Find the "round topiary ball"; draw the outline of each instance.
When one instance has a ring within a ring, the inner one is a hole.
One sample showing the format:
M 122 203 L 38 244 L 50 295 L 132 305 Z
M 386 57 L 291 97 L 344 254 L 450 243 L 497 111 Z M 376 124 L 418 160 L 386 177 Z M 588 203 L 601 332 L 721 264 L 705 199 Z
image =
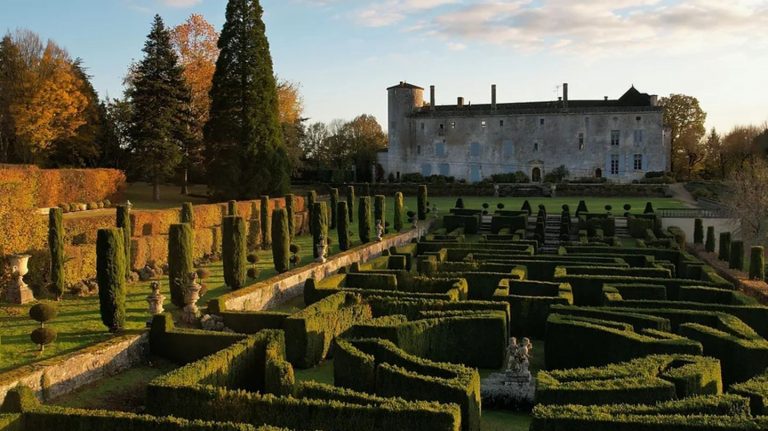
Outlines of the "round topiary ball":
M 569 205 L 565 204 L 562 205 L 562 210 L 565 211 L 569 211 Z
M 259 262 L 259 256 L 255 253 L 249 253 L 247 257 L 247 261 L 252 264 Z
M 58 308 L 50 303 L 38 303 L 31 307 L 29 311 L 29 316 L 34 320 L 41 323 L 44 323 L 49 321 L 56 317 L 58 313 Z
M 103 202 L 104 206 L 104 208 L 108 208 L 111 207 L 111 203 L 109 199 L 105 199 Z
M 632 207 L 630 204 L 624 204 L 623 209 L 626 211 L 630 211 Z
M 605 205 L 605 207 L 604 207 L 606 211 L 610 211 L 612 210 L 612 206 L 610 205 Z
M 411 210 L 407 211 L 407 215 L 410 219 L 411 218 L 415 216 L 415 212 Z
M 545 205 L 543 204 L 539 204 L 538 207 L 539 210 L 545 210 Z
M 50 327 L 40 327 L 32 331 L 30 335 L 32 342 L 40 346 L 42 351 L 44 346 L 49 344 L 56 340 L 57 336 L 56 330 Z
M 497 209 L 501 210 L 505 207 L 503 203 L 498 203 L 497 205 Z
M 301 250 L 301 248 L 299 245 L 295 244 L 291 244 L 289 248 L 290 252 L 294 254 L 298 254 Z
M 483 202 L 482 207 L 485 209 L 489 208 L 489 204 L 488 203 L 484 203 Z
M 255 279 L 259 276 L 259 272 L 258 269 L 254 268 L 248 268 L 247 273 L 247 277 L 251 279 Z

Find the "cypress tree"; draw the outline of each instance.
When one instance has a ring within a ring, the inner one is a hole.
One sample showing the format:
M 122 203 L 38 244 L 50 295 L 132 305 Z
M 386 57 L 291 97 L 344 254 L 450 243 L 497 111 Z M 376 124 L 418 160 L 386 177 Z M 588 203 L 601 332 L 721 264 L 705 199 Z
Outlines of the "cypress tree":
M 279 119 L 277 88 L 269 46 L 262 17 L 263 10 L 258 0 L 229 0 L 226 10 L 225 20 L 218 43 L 220 50 L 210 92 L 211 105 L 209 119 L 204 129 L 206 147 L 208 180 L 209 186 L 216 196 L 233 198 L 250 198 L 263 194 L 284 195 L 289 189 L 288 160 Z
M 295 213 L 294 207 L 295 203 L 294 196 L 293 194 L 285 194 L 285 208 L 287 212 L 288 220 L 288 226 L 290 238 L 293 239 L 295 235 L 295 219 L 294 221 Z
M 346 187 L 346 198 L 348 214 L 348 222 L 353 224 L 354 220 L 354 214 L 355 198 L 355 191 L 354 186 L 351 185 Z
M 260 196 L 260 210 L 261 222 L 262 238 L 261 236 L 262 244 L 262 248 L 267 249 L 272 243 L 272 237 L 271 228 L 272 224 L 271 219 L 271 212 L 269 208 L 269 196 Z
M 131 243 L 132 233 L 130 217 L 130 210 L 128 206 L 125 205 L 121 205 L 116 207 L 116 227 L 121 228 L 124 235 L 124 250 L 126 271 L 130 272 L 132 268 L 131 261 Z
M 338 222 L 337 231 L 339 243 L 339 247 L 342 252 L 350 248 L 349 227 L 348 209 L 347 202 L 341 200 L 337 205 L 337 210 Z
M 427 191 L 427 185 L 420 185 L 418 189 L 417 204 L 418 220 L 426 220 L 427 210 L 427 198 L 428 200 Z
M 260 202 L 253 200 L 255 201 L 251 201 L 251 212 L 248 224 L 248 231 L 247 246 L 249 251 L 256 251 L 261 244 L 261 237 L 262 233 L 261 224 Z
M 227 204 L 227 215 L 230 216 L 236 216 L 238 215 L 237 208 L 237 201 L 235 200 L 229 200 Z
M 339 192 L 338 188 L 330 188 L 330 208 L 329 206 L 330 213 L 330 229 L 336 229 L 337 225 L 337 205 L 339 201 Z
M 290 239 L 288 223 L 288 215 L 286 209 L 278 208 L 272 212 L 272 225 L 271 229 L 272 235 L 272 245 L 273 259 L 275 270 L 279 273 L 285 272 L 289 269 L 290 261 Z
M 387 221 L 385 220 L 386 210 L 386 197 L 382 195 L 376 195 L 374 199 L 374 228 L 376 221 L 380 221 L 383 227 Z
M 703 222 L 701 218 L 696 218 L 694 221 L 694 244 L 703 244 L 704 240 Z
M 245 223 L 242 217 L 236 216 L 225 216 L 222 221 L 222 251 L 223 269 L 225 284 L 233 290 L 239 289 L 245 285 L 246 281 L 246 258 L 247 254 L 246 245 L 246 234 Z
M 320 243 L 320 238 L 322 235 L 323 240 L 328 241 L 328 222 L 326 206 L 325 202 L 315 202 L 313 205 L 311 224 L 311 229 L 313 237 L 313 256 L 316 258 L 320 257 L 316 245 Z
M 708 252 L 713 253 L 715 249 L 715 230 L 714 226 L 708 226 L 707 229 L 706 239 L 705 246 L 705 250 Z
M 190 202 L 186 202 L 182 204 L 180 216 L 180 223 L 188 223 L 194 227 L 194 217 L 193 204 Z
M 131 138 L 130 153 L 134 163 L 153 185 L 153 199 L 159 201 L 160 185 L 165 179 L 174 174 L 182 159 L 182 147 L 191 139 L 190 126 L 192 120 L 191 111 L 191 93 L 182 75 L 183 71 L 171 42 L 171 35 L 159 15 L 155 15 L 153 26 L 143 49 L 144 57 L 133 71 L 132 84 L 126 93 L 130 101 L 132 118 L 128 132 Z M 221 172 L 215 172 L 222 177 Z
M 645 208 L 643 212 L 645 214 L 652 214 L 655 212 L 654 210 L 651 202 L 647 202 Z
M 62 224 L 63 214 L 62 208 L 51 208 L 49 212 L 49 222 L 48 243 L 51 261 L 51 281 L 52 291 L 58 301 L 61 298 L 64 292 L 64 232 Z
M 369 196 L 363 196 L 359 198 L 358 215 L 358 224 L 359 236 L 361 243 L 365 244 L 371 241 L 371 232 L 372 228 L 371 217 L 371 200 Z
M 586 204 L 587 203 L 583 200 L 580 200 L 578 204 L 576 212 L 576 216 L 580 215 L 582 213 L 587 213 L 588 211 Z
M 305 205 L 309 221 L 309 230 L 311 235 L 313 233 L 313 229 L 312 220 L 313 220 L 312 213 L 314 204 L 317 200 L 317 195 L 316 191 L 312 190 L 307 193 L 305 200 Z
M 394 230 L 399 233 L 403 228 L 405 216 L 404 209 L 404 198 L 402 192 L 395 192 L 394 213 Z
M 765 254 L 763 246 L 751 246 L 750 261 L 750 265 L 749 278 L 752 280 L 765 280 Z
M 117 228 L 98 229 L 96 246 L 97 254 L 96 266 L 97 272 L 97 281 L 99 288 L 100 315 L 103 323 L 112 332 L 116 332 L 124 328 L 126 313 L 125 307 L 126 287 L 126 266 L 124 246 L 124 231 Z
M 729 259 L 729 268 L 732 269 L 743 270 L 744 266 L 744 245 L 743 241 L 737 240 L 731 242 L 731 249 Z
M 194 234 L 190 223 L 170 224 L 168 239 L 168 272 L 171 301 L 174 305 L 180 308 L 184 307 L 184 293 L 187 287 L 189 280 L 189 274 L 195 270 L 193 262 L 194 242 Z
M 719 240 L 719 257 L 718 255 L 719 260 L 730 262 L 731 240 L 731 232 L 721 232 Z

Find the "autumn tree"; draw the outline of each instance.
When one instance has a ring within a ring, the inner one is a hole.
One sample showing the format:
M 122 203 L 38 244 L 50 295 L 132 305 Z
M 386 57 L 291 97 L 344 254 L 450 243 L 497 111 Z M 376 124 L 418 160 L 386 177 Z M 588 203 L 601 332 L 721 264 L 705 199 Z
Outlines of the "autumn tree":
M 736 171 L 744 168 L 746 164 L 752 160 L 760 153 L 757 140 L 763 131 L 760 127 L 752 125 L 740 125 L 732 128 L 723 138 L 723 142 L 729 163 L 729 168 Z
M 768 232 L 768 164 L 763 158 L 754 158 L 732 173 L 728 179 L 727 184 L 729 191 L 725 199 L 726 204 L 733 216 L 741 221 L 742 237 L 749 239 L 752 245 L 765 245 Z
M 131 84 L 126 92 L 131 104 L 132 118 L 129 127 L 131 157 L 135 170 L 144 174 L 153 184 L 153 197 L 156 202 L 160 199 L 160 184 L 167 178 L 174 173 L 182 158 L 182 149 L 186 140 L 190 139 L 191 116 L 190 111 L 190 93 L 182 75 L 182 70 L 172 46 L 170 34 L 159 15 L 156 15 L 143 50 L 145 56 L 135 67 Z
M 69 138 L 75 135 L 79 127 L 88 122 L 85 112 L 90 101 L 84 91 L 86 84 L 82 81 L 88 77 L 79 74 L 67 52 L 50 40 L 45 43 L 32 31 L 18 29 L 15 33 L 6 35 L 0 45 L 0 91 L 3 95 L 0 99 L 2 153 L 5 161 L 30 163 L 43 161 L 55 140 Z
M 191 96 L 191 109 L 192 121 L 190 129 L 190 135 L 191 139 L 185 142 L 183 167 L 184 171 L 182 193 L 186 194 L 186 190 L 189 170 L 195 173 L 195 177 L 201 177 L 204 169 L 204 159 L 203 128 L 208 119 L 210 106 L 210 99 L 209 94 L 219 52 L 217 44 L 219 35 L 213 26 L 205 20 L 203 16 L 198 14 L 192 14 L 186 21 L 171 30 L 171 39 L 183 70 L 183 76 L 190 90 Z
M 226 11 L 226 19 L 218 44 L 220 51 L 212 84 L 210 117 L 205 130 L 207 172 L 209 187 L 216 196 L 223 198 L 251 198 L 261 195 L 282 195 L 289 189 L 288 162 L 279 118 L 277 87 L 268 43 L 262 18 L 263 9 L 257 0 L 229 0 Z
M 659 105 L 664 107 L 664 125 L 670 129 L 671 135 L 671 155 L 672 171 L 690 174 L 694 166 L 702 160 L 701 141 L 706 132 L 705 127 L 706 113 L 701 109 L 698 99 L 692 96 L 680 94 L 672 94 L 668 97 L 664 97 L 659 100 Z
M 303 123 L 305 120 L 302 116 L 304 108 L 299 86 L 297 83 L 277 78 L 277 88 L 278 106 L 279 118 L 282 130 L 288 160 L 293 172 L 297 172 L 302 166 L 304 155 L 301 143 L 305 130 Z
M 717 132 L 715 128 L 712 128 L 705 138 L 704 143 L 706 154 L 705 169 L 711 177 L 725 178 L 727 162 L 727 152 L 721 135 Z

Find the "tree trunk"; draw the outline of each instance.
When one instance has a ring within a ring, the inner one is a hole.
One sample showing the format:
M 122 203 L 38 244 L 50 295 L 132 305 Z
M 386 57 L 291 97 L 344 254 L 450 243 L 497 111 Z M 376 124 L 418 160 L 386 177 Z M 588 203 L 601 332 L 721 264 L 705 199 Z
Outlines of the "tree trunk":
M 185 167 L 183 173 L 183 177 L 181 190 L 181 194 L 183 195 L 187 195 L 189 194 L 188 187 L 188 168 Z
M 156 203 L 160 201 L 160 179 L 156 178 L 153 184 L 153 199 Z

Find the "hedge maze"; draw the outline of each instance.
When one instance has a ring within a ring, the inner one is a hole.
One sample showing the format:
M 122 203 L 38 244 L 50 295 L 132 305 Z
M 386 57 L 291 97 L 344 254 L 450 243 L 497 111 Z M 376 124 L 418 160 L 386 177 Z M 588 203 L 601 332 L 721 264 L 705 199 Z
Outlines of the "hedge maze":
M 152 381 L 147 388 L 147 416 L 42 406 L 22 387 L 6 399 L 0 417 L 0 429 L 54 430 L 63 420 L 77 430 L 94 426 L 116 430 L 394 430 L 481 431 L 481 372 L 505 370 L 509 337 L 529 337 L 543 343 L 544 368 L 537 372 L 531 431 L 590 430 L 768 430 L 768 308 L 740 292 L 700 260 L 679 246 L 686 241 L 680 229 L 663 230 L 651 209 L 640 215 L 627 214 L 625 234 L 610 211 L 591 214 L 583 204 L 574 215 L 565 207 L 554 224 L 543 208 L 529 215 L 529 209 L 484 214 L 481 210 L 456 208 L 442 218 L 442 227 L 366 262 L 358 262 L 322 279 L 308 279 L 303 290 L 306 308 L 296 312 L 226 310 L 222 301 L 209 304 L 232 332 L 217 332 L 175 327 L 170 314 L 155 316 L 150 329 L 151 352 L 180 364 L 179 368 Z M 329 360 L 333 360 L 333 384 L 297 380 L 295 370 L 309 369 Z M 342 226 L 352 214 L 352 207 L 339 204 L 335 220 Z M 366 218 L 368 201 L 359 200 L 359 218 Z M 559 245 L 552 250 L 551 239 L 554 231 Z M 272 233 L 287 230 L 277 222 Z

